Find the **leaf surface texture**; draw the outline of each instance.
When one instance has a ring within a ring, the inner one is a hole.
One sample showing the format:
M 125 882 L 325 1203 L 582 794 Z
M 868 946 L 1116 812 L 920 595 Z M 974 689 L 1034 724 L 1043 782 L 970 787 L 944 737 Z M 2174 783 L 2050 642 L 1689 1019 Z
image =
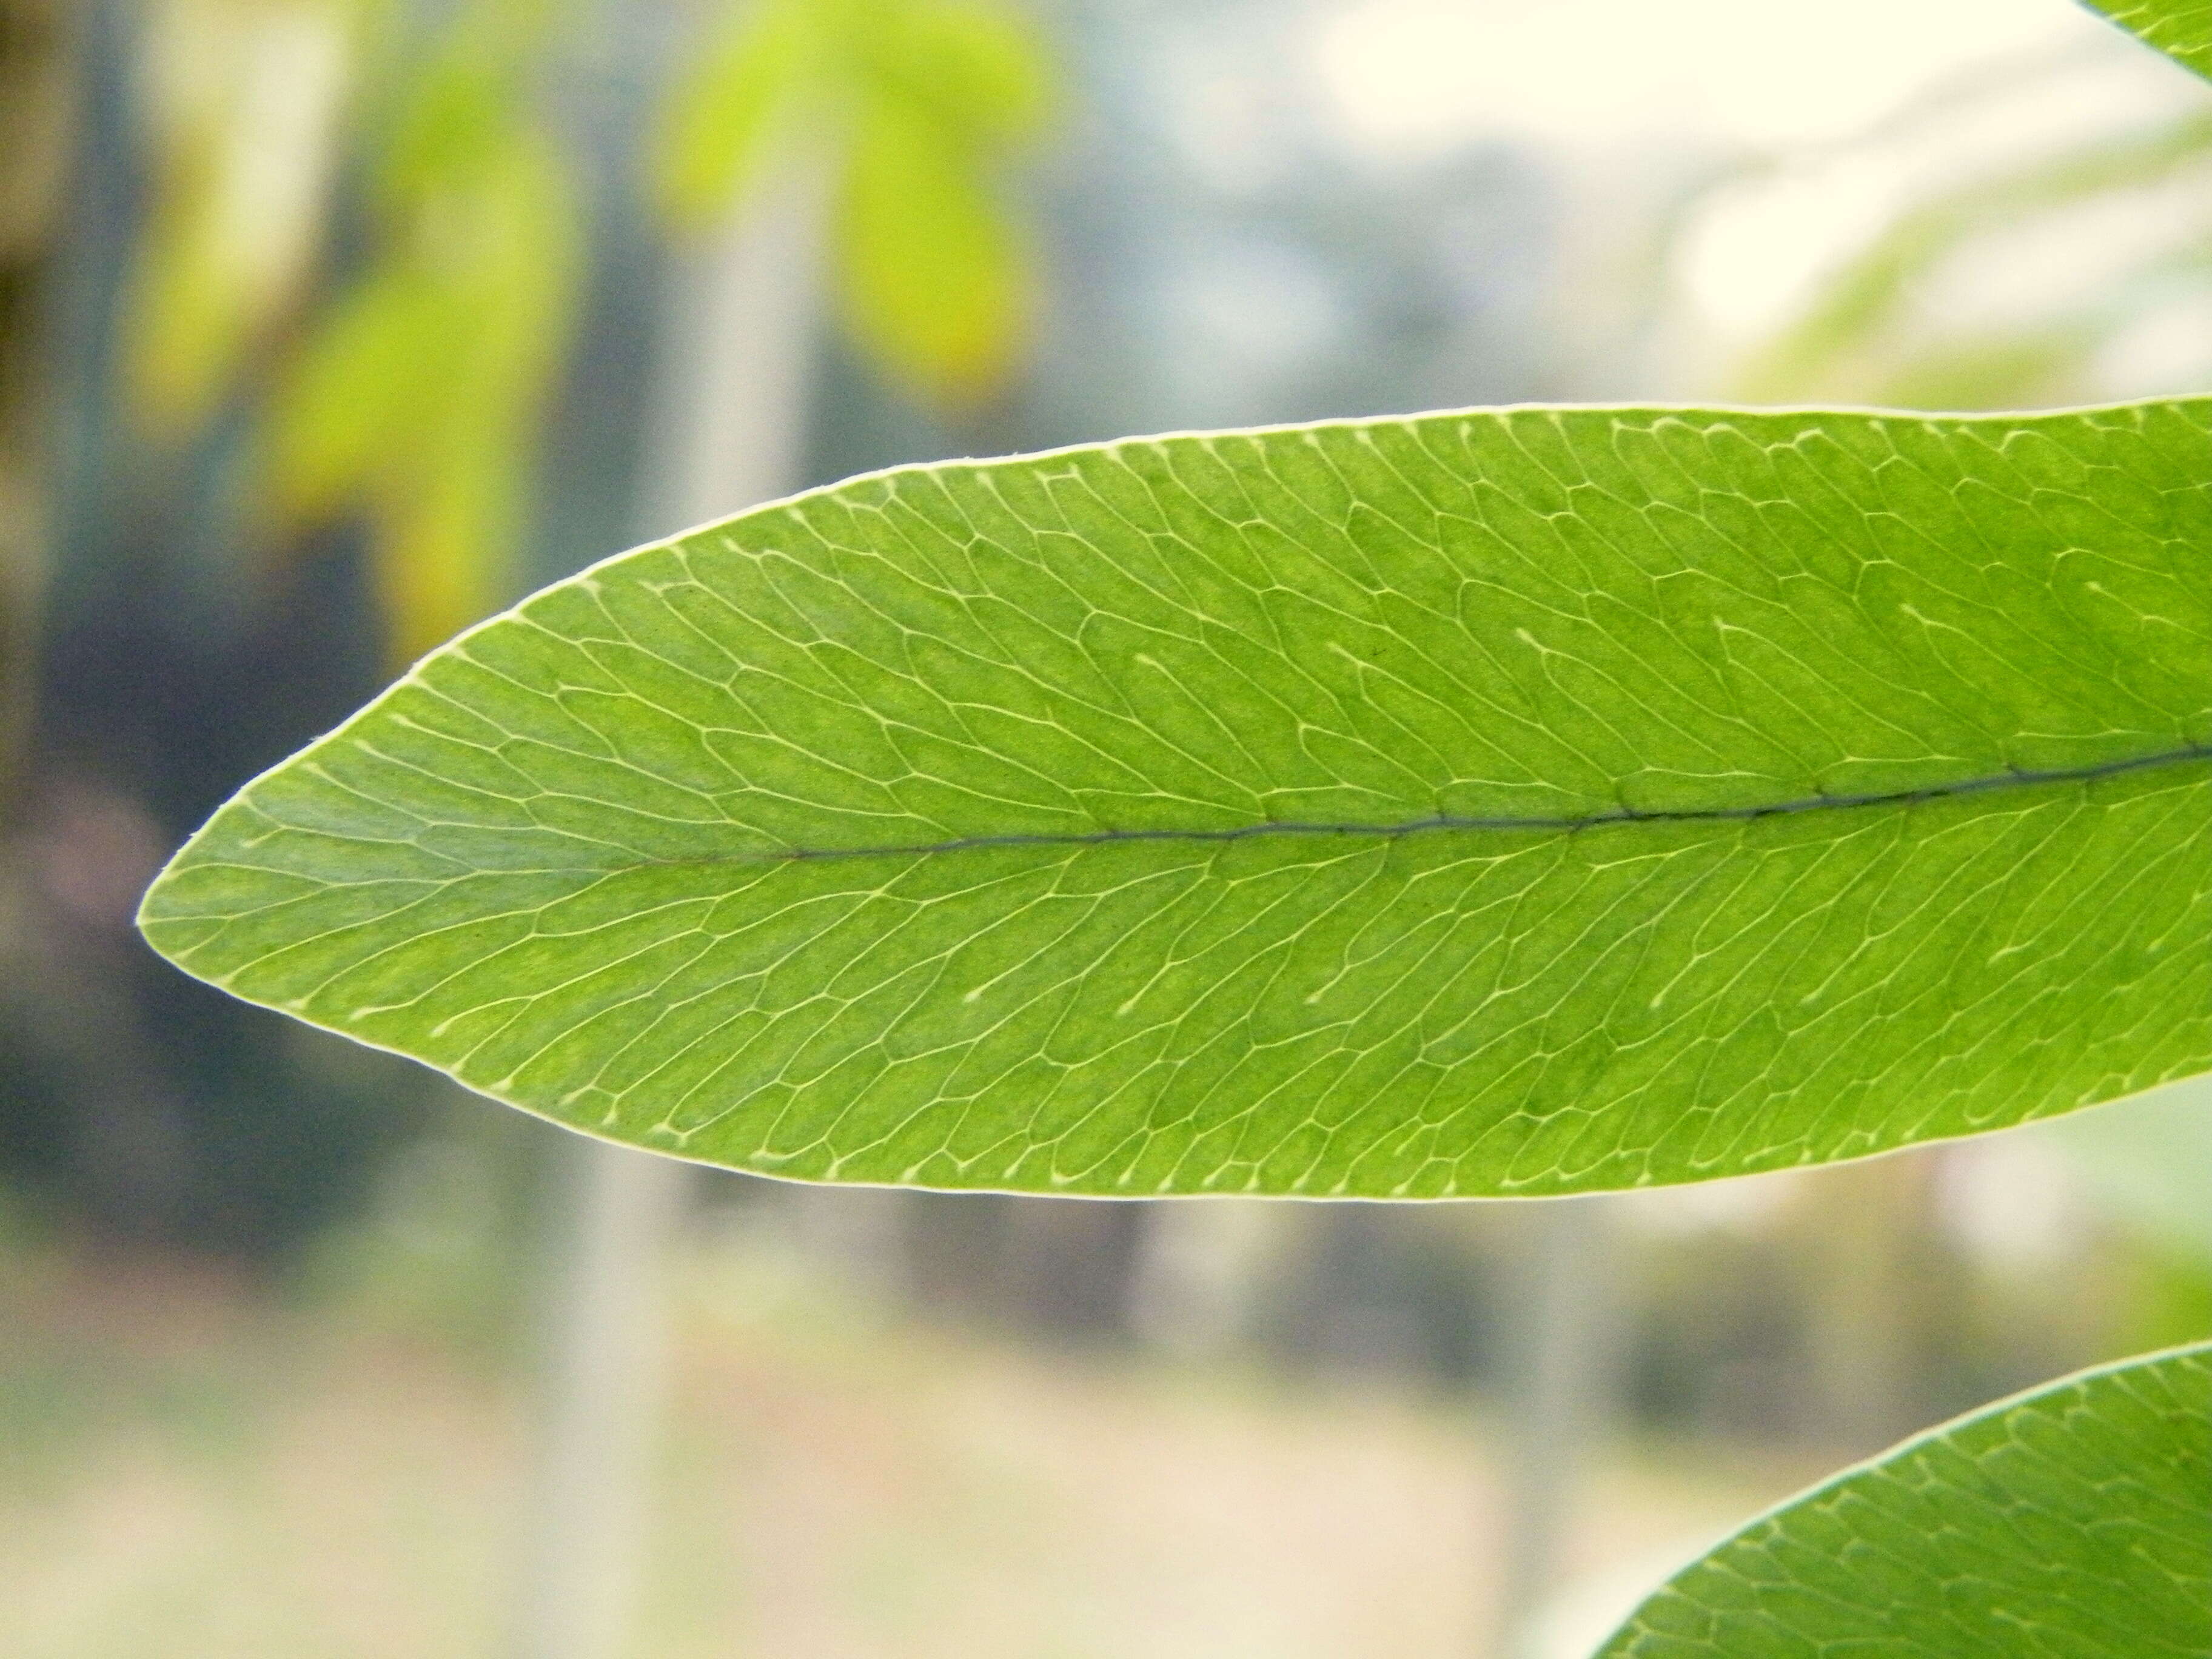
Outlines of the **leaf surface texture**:
M 1604 1647 L 1599 1659 L 1829 1659 L 1871 1654 L 1907 1659 L 2194 1659 L 2212 1649 L 2212 1347 L 2195 1346 L 2079 1375 L 1961 1419 L 1836 1478 L 1756 1522 L 1671 1580 Z
M 2203 76 L 2212 79 L 2212 0 L 2086 0 L 2088 4 L 2123 28 Z
M 439 1066 L 483 1091 L 604 1136 L 790 1177 L 1089 1193 L 1539 1194 L 1684 1181 L 1848 1157 L 2068 1110 L 2212 1066 L 2212 402 L 2014 416 L 1530 408 L 1153 440 L 856 478 L 612 560 L 456 640 L 349 723 L 243 791 L 182 852 L 145 901 L 147 936 L 180 965 L 243 996 Z

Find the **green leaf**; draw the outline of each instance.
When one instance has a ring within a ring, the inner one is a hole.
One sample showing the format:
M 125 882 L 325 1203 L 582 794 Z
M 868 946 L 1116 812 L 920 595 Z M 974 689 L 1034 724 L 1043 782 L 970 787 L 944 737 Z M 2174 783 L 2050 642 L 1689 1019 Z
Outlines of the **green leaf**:
M 2174 1659 L 2212 1653 L 2212 1346 L 2197 1346 L 2085 1372 L 1968 1415 L 1844 1473 L 1758 1520 L 1669 1582 L 1601 1650 L 1601 1659 L 1700 1659 L 1862 1654 L 1902 1659 Z
M 783 1176 L 1087 1193 L 1536 1194 L 1686 1181 L 1850 1157 L 2063 1112 L 2212 1067 L 2212 400 L 2017 416 L 1530 408 L 1124 442 L 1022 459 L 900 469 L 803 495 L 606 562 L 453 642 L 342 729 L 243 790 L 180 854 L 144 902 L 146 936 L 173 961 L 240 995 L 444 1067 L 475 1088 L 599 1135 Z
M 2093 9 L 2200 75 L 2212 79 L 2212 0 L 2084 0 Z

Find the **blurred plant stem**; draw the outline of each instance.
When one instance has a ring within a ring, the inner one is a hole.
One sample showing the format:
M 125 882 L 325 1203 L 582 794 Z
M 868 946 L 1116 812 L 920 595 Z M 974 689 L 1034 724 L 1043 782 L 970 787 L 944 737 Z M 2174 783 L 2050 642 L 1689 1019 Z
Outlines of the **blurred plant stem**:
M 634 1627 L 646 1538 L 650 1532 L 650 1474 L 662 1419 L 666 1352 L 665 1257 L 688 1170 L 672 1161 L 608 1144 L 564 1137 L 557 1150 L 549 1233 L 556 1270 L 547 1294 L 547 1381 L 540 1409 L 535 1500 L 528 1509 L 515 1651 L 520 1659 L 606 1659 L 624 1650 Z

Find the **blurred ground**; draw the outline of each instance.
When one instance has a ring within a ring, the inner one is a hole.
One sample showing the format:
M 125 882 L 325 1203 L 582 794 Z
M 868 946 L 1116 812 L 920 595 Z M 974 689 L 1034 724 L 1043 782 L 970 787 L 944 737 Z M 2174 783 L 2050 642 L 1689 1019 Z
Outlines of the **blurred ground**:
M 1116 1349 L 1055 1349 L 915 1321 L 818 1274 L 775 1225 L 756 1219 L 690 1242 L 678 1262 L 676 1399 L 662 1453 L 647 1619 L 630 1651 L 673 1659 L 744 1652 L 799 1659 L 1237 1656 L 1462 1655 L 1480 1650 L 1500 1526 L 1491 1438 L 1479 1408 L 1459 1395 L 1363 1374 L 1291 1382 L 1245 1365 L 1176 1364 Z M 524 1420 L 518 1386 L 480 1337 L 418 1312 L 393 1316 L 387 1284 L 368 1273 L 343 1291 L 307 1302 L 168 1256 L 93 1257 L 50 1249 L 15 1254 L 0 1281 L 0 1650 L 16 1659 L 292 1659 L 303 1655 L 428 1659 L 495 1652 L 508 1610 Z M 1820 1473 L 1820 1457 L 1653 1440 L 1606 1455 L 1570 1570 L 1586 1577 L 1689 1549 Z

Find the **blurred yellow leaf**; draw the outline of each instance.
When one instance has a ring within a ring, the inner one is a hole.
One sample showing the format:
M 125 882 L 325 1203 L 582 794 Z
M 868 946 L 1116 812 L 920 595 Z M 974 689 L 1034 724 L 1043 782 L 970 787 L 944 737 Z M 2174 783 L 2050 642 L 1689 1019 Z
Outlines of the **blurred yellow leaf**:
M 325 201 L 336 157 L 336 131 L 349 92 L 349 33 L 354 20 L 353 0 L 165 0 L 148 22 L 146 115 L 153 150 L 152 202 L 126 323 L 125 379 L 130 405 L 153 434 L 174 441 L 194 428 L 226 394 L 243 356 L 299 295 L 319 245 Z
M 884 96 L 863 112 L 854 137 L 837 220 L 837 280 L 847 324 L 860 347 L 897 380 L 930 400 L 957 407 L 974 405 L 1000 384 L 1019 354 L 1030 319 L 1030 276 L 1025 252 L 994 195 L 986 166 L 963 137 L 904 100 Z
M 419 406 L 406 411 L 409 429 L 397 434 L 371 507 L 380 539 L 379 571 L 394 658 L 407 662 L 507 600 L 514 586 L 514 555 L 525 527 L 523 507 L 539 411 L 567 336 L 578 252 L 576 216 L 565 175 L 546 149 L 520 131 L 489 157 L 467 208 L 465 237 L 455 225 L 432 240 L 421 279 L 441 296 L 434 334 L 425 341 L 434 368 Z
M 380 534 L 377 586 L 387 626 L 388 654 L 398 665 L 412 661 L 510 598 L 512 583 L 505 556 L 522 531 L 531 422 L 481 400 L 470 400 L 425 430 L 422 450 L 435 449 L 434 464 L 418 472 L 395 467 L 383 479 L 372 503 Z
M 479 34 L 465 34 L 401 100 L 380 182 L 383 222 L 377 257 L 289 364 L 270 410 L 262 496 L 272 529 L 283 537 L 349 510 L 365 509 L 373 526 L 377 579 L 396 661 L 405 662 L 502 602 L 509 593 L 538 413 L 568 337 L 580 236 L 579 210 L 562 162 L 524 98 L 519 60 Z

